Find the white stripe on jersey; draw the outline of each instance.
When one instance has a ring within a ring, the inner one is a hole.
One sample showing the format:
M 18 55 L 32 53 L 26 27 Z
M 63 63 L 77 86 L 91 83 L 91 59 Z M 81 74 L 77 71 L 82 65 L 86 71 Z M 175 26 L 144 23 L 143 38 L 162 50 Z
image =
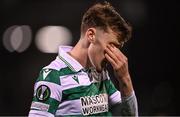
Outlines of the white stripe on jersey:
M 67 67 L 67 66 L 63 61 L 58 58 L 60 57 L 55 57 L 57 58 L 53 61 L 47 66 L 42 69 L 53 69 L 58 71 L 63 68 Z
M 54 115 L 48 112 L 35 110 L 30 110 L 28 117 L 54 117 Z
M 79 99 L 75 100 L 73 100 L 65 101 L 61 103 L 60 104 L 56 112 L 56 115 L 80 115 L 81 114 L 80 107 L 81 109 L 81 104 Z
M 117 90 L 117 91 L 110 96 L 109 99 L 111 105 L 116 105 L 114 104 L 121 103 L 122 102 L 121 97 L 120 91 Z M 120 98 L 117 98 L 118 97 Z
M 70 75 L 72 74 L 64 76 L 60 76 L 60 80 L 62 88 L 62 90 L 64 90 L 74 88 L 80 86 L 88 86 L 92 83 L 89 81 L 89 78 L 87 74 L 85 73 L 81 74 L 83 73 L 77 73 L 79 74 L 74 74 Z M 74 75 L 77 76 L 77 77 L 79 81 L 79 83 L 78 83 L 72 78 Z

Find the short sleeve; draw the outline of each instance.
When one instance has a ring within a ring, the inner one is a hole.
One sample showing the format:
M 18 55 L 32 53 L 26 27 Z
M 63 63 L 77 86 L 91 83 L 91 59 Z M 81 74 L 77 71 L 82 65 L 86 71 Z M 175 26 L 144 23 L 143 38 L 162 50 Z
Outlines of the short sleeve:
M 121 103 L 122 102 L 121 95 L 120 91 L 116 89 L 110 78 L 108 74 L 108 71 L 106 74 L 107 79 L 106 82 L 106 86 L 108 89 L 109 101 L 110 105 L 114 105 L 118 103 Z
M 59 75 L 58 71 L 50 69 L 42 69 L 40 73 L 38 78 L 34 86 L 34 93 L 33 100 L 31 106 L 30 113 L 29 111 L 29 116 L 53 116 L 55 113 L 58 107 L 60 102 L 61 102 L 62 94 L 59 77 Z

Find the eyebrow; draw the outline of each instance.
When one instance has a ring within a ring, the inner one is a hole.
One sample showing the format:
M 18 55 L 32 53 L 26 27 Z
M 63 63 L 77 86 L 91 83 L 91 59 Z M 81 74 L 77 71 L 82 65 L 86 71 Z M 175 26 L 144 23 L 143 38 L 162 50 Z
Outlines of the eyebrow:
M 115 45 L 117 48 L 121 48 L 122 46 L 122 45 L 118 43 L 119 44 L 115 44 Z
M 110 43 L 112 44 L 118 48 L 122 47 L 121 46 L 121 45 L 118 41 L 114 41 Z
M 121 43 L 119 39 L 116 39 L 116 41 L 113 41 L 112 44 L 114 44 L 118 49 L 119 47 L 119 49 L 123 47 L 124 43 L 122 40 Z
M 124 44 L 124 43 L 121 38 L 122 38 L 121 35 L 121 34 L 114 33 L 115 35 L 115 40 L 113 40 L 112 44 L 113 44 L 118 48 L 122 48 Z
M 117 44 L 119 48 L 122 48 L 125 42 L 123 41 L 121 36 L 119 36 L 115 39 L 117 39 L 118 44 Z

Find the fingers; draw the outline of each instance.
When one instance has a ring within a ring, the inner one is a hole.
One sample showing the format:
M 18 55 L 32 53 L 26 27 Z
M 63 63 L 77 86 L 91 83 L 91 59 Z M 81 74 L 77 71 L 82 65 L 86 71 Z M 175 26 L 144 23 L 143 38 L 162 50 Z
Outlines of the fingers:
M 128 62 L 126 57 L 119 49 L 114 46 L 114 47 L 110 45 L 109 44 L 105 50 L 106 53 L 105 54 L 106 59 L 109 61 L 113 68 L 115 72 L 120 79 L 125 78 L 129 75 L 128 66 Z
M 118 59 L 125 61 L 127 61 L 127 57 L 117 48 L 112 44 L 111 47 L 112 45 L 112 49 L 111 49 L 113 53 L 118 53 L 116 55 Z
M 127 59 L 125 55 L 117 48 L 114 46 L 115 47 L 108 45 L 106 49 L 105 50 L 106 54 L 105 55 L 106 58 L 117 71 L 119 68 L 123 68 L 122 67 L 127 65 Z
M 105 51 L 106 51 L 106 52 L 109 56 L 110 57 L 111 57 L 116 64 L 118 61 L 118 59 L 116 55 L 115 55 L 113 50 L 111 46 L 108 45 Z
M 109 54 L 106 53 L 105 55 L 106 59 L 110 62 L 112 66 L 116 67 L 116 62 L 111 58 Z
M 127 62 L 127 57 L 117 48 L 113 45 L 108 45 L 105 51 L 110 55 L 110 58 L 111 56 L 116 63 L 119 61 Z

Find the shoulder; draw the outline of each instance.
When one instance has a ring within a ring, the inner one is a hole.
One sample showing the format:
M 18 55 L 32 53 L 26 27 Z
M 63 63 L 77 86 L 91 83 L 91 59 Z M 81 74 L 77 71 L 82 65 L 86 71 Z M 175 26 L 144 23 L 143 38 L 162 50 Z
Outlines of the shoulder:
M 45 68 L 41 70 L 38 77 L 36 81 L 37 82 L 43 81 L 53 83 L 60 85 L 61 84 L 59 78 L 59 71 L 58 71 L 54 69 L 51 69 Z
M 39 75 L 36 81 L 36 82 L 43 81 L 53 83 L 60 85 L 61 85 L 61 78 L 64 76 L 70 75 L 76 73 L 76 72 L 71 70 L 64 62 L 57 58 L 53 61 L 47 66 L 41 69 L 41 72 L 40 70 Z
M 53 83 L 60 85 L 61 83 L 60 84 L 60 79 L 59 79 L 61 75 L 61 69 L 63 69 L 67 67 L 67 65 L 59 59 L 58 58 L 58 57 L 48 65 L 41 69 L 39 73 L 39 75 L 36 81 L 36 82 L 43 81 Z
M 59 71 L 60 69 L 65 68 L 68 66 L 60 59 L 59 59 L 58 55 L 55 60 L 54 60 L 48 65 L 43 68 L 44 69 L 51 69 Z

